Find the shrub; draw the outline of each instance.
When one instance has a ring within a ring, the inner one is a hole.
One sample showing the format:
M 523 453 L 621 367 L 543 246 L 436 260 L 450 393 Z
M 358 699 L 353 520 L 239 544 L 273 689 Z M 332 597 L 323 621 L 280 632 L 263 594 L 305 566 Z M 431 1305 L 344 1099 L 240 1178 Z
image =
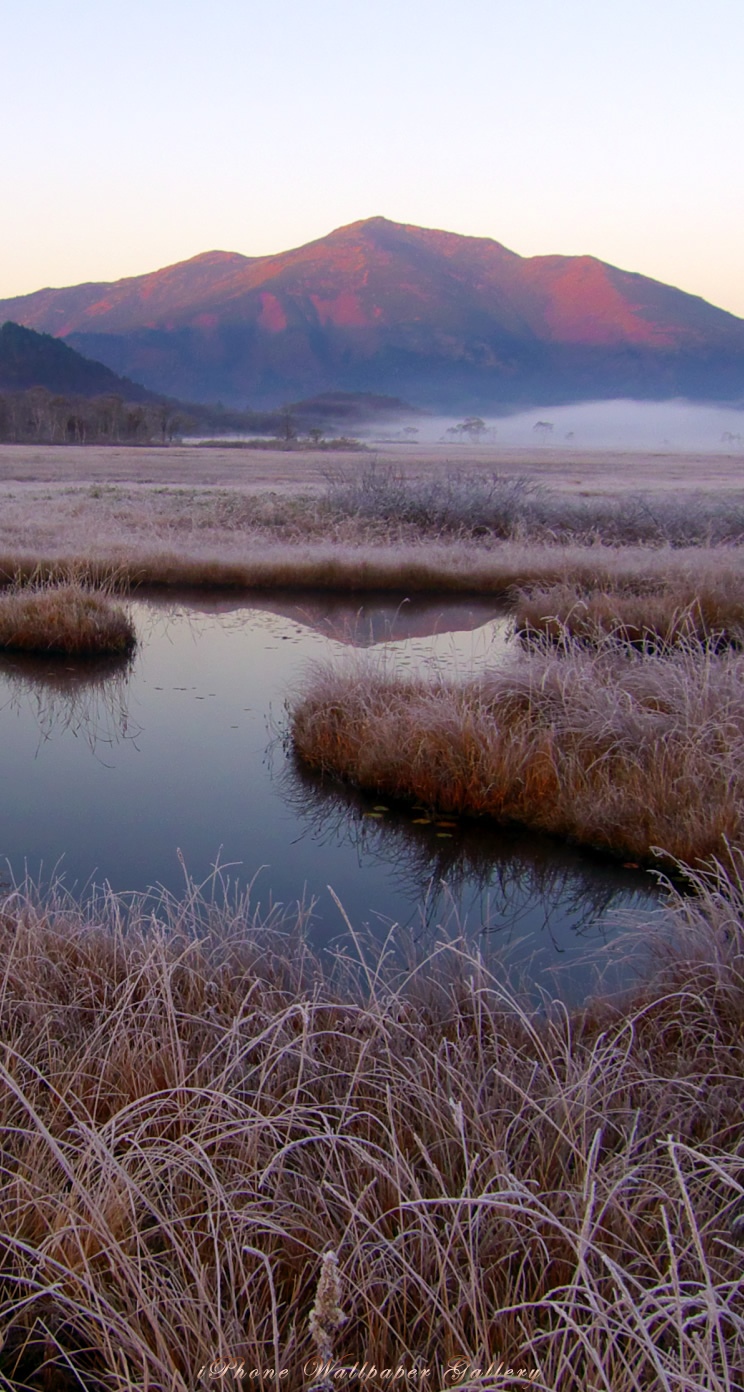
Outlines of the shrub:
M 478 535 L 566 543 L 591 543 L 600 540 L 607 545 L 706 546 L 740 543 L 744 537 L 744 508 L 741 495 L 707 494 L 656 496 L 642 493 L 609 497 L 583 498 L 553 492 L 526 476 L 503 475 L 496 472 L 454 469 L 439 477 L 410 478 L 394 465 L 381 465 L 374 459 L 364 469 L 327 472 L 326 504 L 332 512 L 391 523 L 410 522 L 429 535 L 463 532 Z
M 336 474 L 327 473 L 328 485 L 326 500 L 332 512 L 355 515 L 366 520 L 413 524 L 426 533 L 469 532 L 475 534 L 490 532 L 499 537 L 510 536 L 527 514 L 529 501 L 541 493 L 540 486 L 526 478 L 505 476 L 494 473 L 472 473 L 465 470 L 449 471 L 444 478 L 410 480 L 393 465 L 381 466 L 374 460 L 368 467 L 357 471 L 340 471 Z

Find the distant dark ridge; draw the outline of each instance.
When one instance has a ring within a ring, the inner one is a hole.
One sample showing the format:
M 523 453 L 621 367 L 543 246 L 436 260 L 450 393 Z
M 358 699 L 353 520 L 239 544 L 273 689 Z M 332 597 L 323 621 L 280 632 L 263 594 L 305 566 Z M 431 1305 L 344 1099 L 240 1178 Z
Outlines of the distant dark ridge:
M 58 393 L 68 393 L 87 398 L 105 394 L 116 394 L 129 402 L 154 402 L 158 397 L 142 385 L 119 375 L 103 364 L 86 357 L 50 334 L 37 332 L 8 320 L 0 328 L 0 390 L 21 391 L 37 386 Z
M 312 430 L 323 435 L 340 423 L 357 426 L 370 419 L 410 416 L 414 410 L 398 399 L 341 393 L 294 403 L 274 412 L 235 411 L 220 405 L 187 403 L 154 394 L 138 384 L 81 355 L 60 340 L 7 321 L 0 329 L 0 441 L 18 443 L 130 443 L 164 443 L 182 433 L 215 433 L 272 436 L 289 440 Z

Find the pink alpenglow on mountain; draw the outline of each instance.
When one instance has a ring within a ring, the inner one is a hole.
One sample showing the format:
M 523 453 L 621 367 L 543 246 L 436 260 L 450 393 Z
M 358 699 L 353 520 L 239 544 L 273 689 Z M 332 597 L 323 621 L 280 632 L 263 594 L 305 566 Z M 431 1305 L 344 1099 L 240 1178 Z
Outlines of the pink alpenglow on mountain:
M 522 402 L 584 400 L 625 396 L 730 401 L 744 400 L 744 321 L 678 289 L 587 257 L 521 257 L 498 243 L 374 218 L 343 227 L 301 248 L 258 259 L 216 250 L 152 273 L 111 283 L 43 290 L 0 303 L 0 317 L 65 338 L 76 349 L 150 388 L 185 399 L 265 406 L 325 391 L 382 392 L 435 408 L 498 408 Z

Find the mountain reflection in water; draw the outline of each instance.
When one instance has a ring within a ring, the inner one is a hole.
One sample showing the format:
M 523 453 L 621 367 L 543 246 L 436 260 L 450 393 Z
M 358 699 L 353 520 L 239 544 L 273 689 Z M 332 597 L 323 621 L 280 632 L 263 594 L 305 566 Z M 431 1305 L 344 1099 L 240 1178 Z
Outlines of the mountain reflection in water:
M 590 979 L 579 963 L 590 955 L 606 961 L 620 920 L 647 914 L 658 901 L 654 878 L 549 839 L 468 819 L 448 818 L 449 828 L 413 824 L 427 814 L 362 795 L 308 772 L 275 734 L 285 699 L 297 691 L 308 662 L 340 659 L 351 647 L 375 645 L 381 660 L 403 670 L 428 670 L 432 663 L 467 672 L 483 661 L 497 661 L 509 639 L 506 620 L 491 603 L 339 597 L 304 595 L 160 595 L 130 601 L 140 641 L 132 661 L 78 662 L 11 656 L 0 658 L 0 864 L 7 858 L 15 878 L 47 876 L 58 866 L 69 888 L 108 883 L 116 891 L 141 891 L 156 884 L 175 894 L 183 892 L 183 863 L 196 881 L 206 880 L 218 861 L 240 885 L 256 879 L 255 895 L 265 907 L 315 900 L 312 941 L 319 950 L 344 943 L 345 915 L 355 928 L 383 943 L 391 931 L 425 955 L 446 925 L 495 960 L 501 956 L 538 979 L 565 962 L 575 991 Z

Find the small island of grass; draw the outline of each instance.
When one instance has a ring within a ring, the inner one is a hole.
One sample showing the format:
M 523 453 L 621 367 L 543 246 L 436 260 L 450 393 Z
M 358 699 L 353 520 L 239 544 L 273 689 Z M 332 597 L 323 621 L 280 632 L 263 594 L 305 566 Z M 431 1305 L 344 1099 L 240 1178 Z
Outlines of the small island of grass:
M 129 653 L 136 644 L 136 636 L 132 620 L 123 607 L 107 596 L 75 581 L 51 585 L 14 586 L 0 597 L 0 650 L 82 657 Z

